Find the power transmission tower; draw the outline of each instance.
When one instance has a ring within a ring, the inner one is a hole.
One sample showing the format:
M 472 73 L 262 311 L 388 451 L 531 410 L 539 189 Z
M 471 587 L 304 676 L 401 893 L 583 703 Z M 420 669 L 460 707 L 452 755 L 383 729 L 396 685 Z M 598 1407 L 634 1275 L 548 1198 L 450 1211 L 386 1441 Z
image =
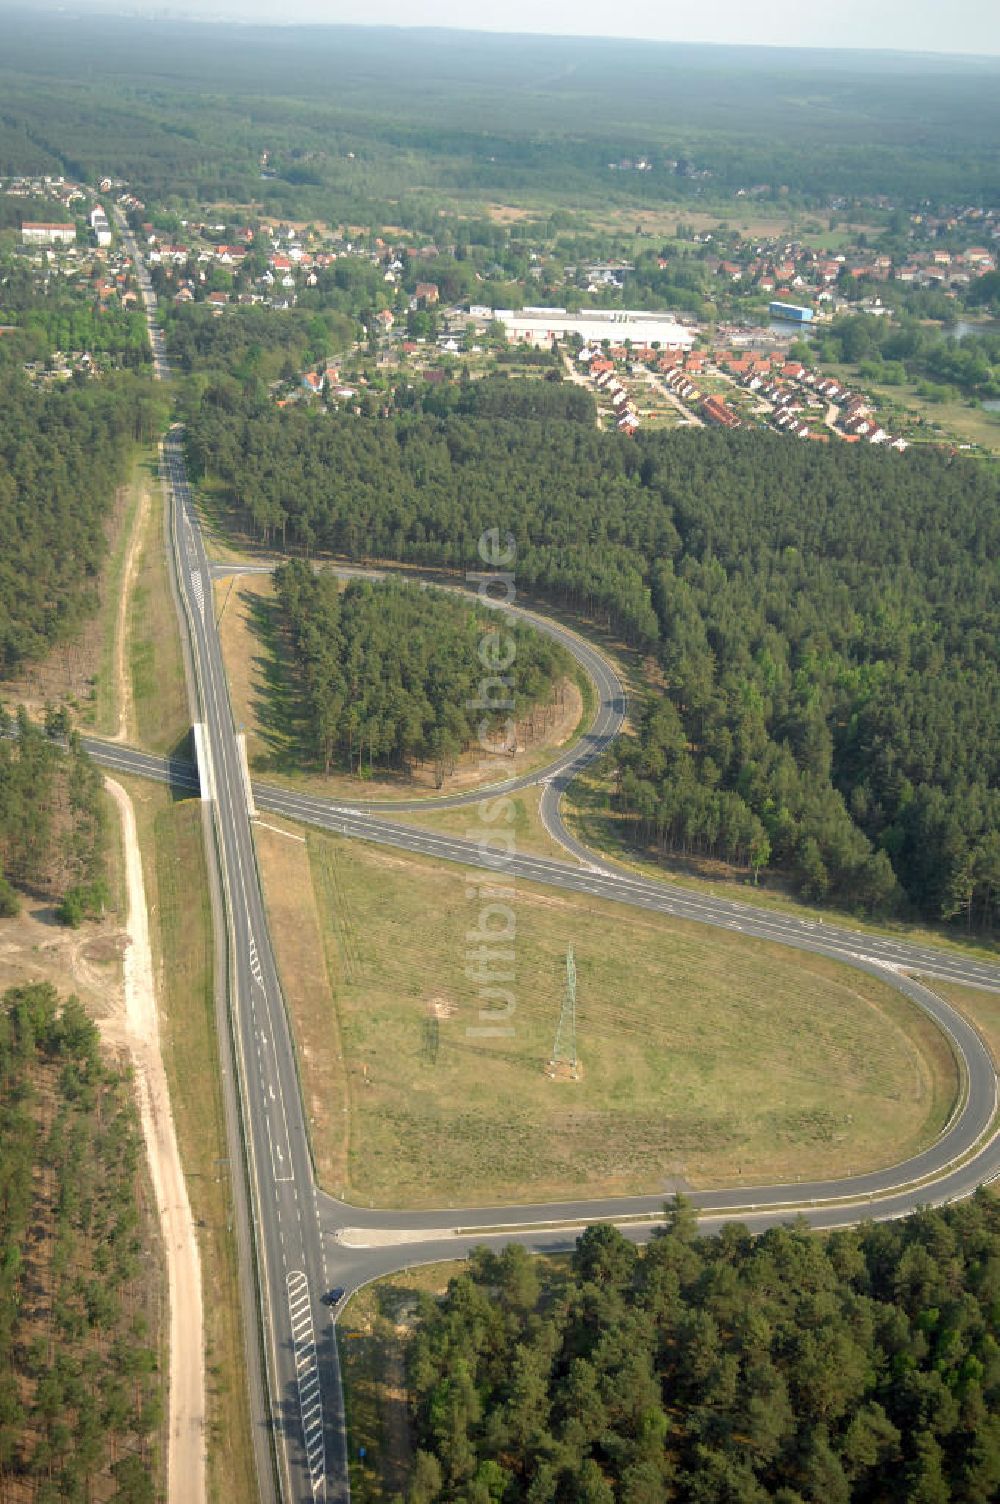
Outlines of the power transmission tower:
M 576 1041 L 576 971 L 573 947 L 568 945 L 566 960 L 566 981 L 553 1050 L 549 1065 L 548 1074 L 555 1077 L 568 1075 L 572 1079 L 578 1079 L 578 1063 Z

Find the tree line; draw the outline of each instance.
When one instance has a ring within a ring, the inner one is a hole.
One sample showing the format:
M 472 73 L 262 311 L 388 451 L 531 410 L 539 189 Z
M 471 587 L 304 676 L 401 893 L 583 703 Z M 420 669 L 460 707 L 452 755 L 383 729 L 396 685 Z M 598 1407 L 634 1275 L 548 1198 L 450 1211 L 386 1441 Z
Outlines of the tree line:
M 669 1504 L 895 1504 L 987 1504 L 1000 1490 L 1000 1352 L 996 1338 L 997 1269 L 1000 1258 L 1000 1205 L 984 1191 L 970 1201 L 898 1220 L 815 1236 L 804 1223 L 774 1228 L 754 1239 L 743 1224 L 730 1224 L 714 1237 L 699 1237 L 693 1210 L 680 1199 L 667 1208 L 665 1225 L 641 1253 L 609 1224 L 589 1227 L 580 1238 L 565 1271 L 547 1269 L 514 1244 L 500 1254 L 477 1249 L 438 1303 L 424 1294 L 407 1354 L 410 1414 L 416 1450 L 405 1504 Z
M 86 917 L 100 917 L 109 903 L 106 875 L 106 827 L 101 776 L 73 733 L 65 748 L 30 721 L 22 708 L 13 719 L 0 707 L 0 917 L 9 917 L 19 912 L 18 888 L 59 900 L 57 917 L 75 927 Z M 50 718 L 50 730 L 65 732 L 66 718 L 56 711 Z
M 157 1435 L 162 1421 L 162 1394 L 157 1355 L 156 1307 L 143 1254 L 150 1223 L 140 1218 L 141 1140 L 127 1077 L 102 1063 L 97 1029 L 74 996 L 62 1001 L 48 983 L 8 989 L 0 1006 L 0 1382 L 0 1497 L 42 1504 L 82 1504 L 97 1496 L 129 1504 L 154 1504 Z
M 351 581 L 341 593 L 335 576 L 316 572 L 298 559 L 276 571 L 275 584 L 303 701 L 305 750 L 329 773 L 337 761 L 351 772 L 374 771 L 378 766 L 408 769 L 416 763 L 433 763 L 439 787 L 454 768 L 460 754 L 475 745 L 501 749 L 516 741 L 515 727 L 532 709 L 552 702 L 560 680 L 573 671 L 570 657 L 560 645 L 517 621 L 437 589 L 421 589 L 400 580 Z
M 989 399 L 1000 396 L 1000 333 L 967 333 L 960 338 L 938 329 L 931 328 L 914 316 L 898 322 L 863 314 L 852 314 L 835 319 L 815 346 L 821 361 L 846 361 L 860 364 L 862 376 L 893 386 L 908 380 L 955 388 L 966 395 Z
M 162 416 L 161 401 L 149 381 L 122 371 L 100 381 L 43 390 L 33 389 L 19 371 L 4 367 L 0 352 L 0 680 L 72 636 L 97 605 L 97 580 L 109 546 L 105 529 L 117 486 L 123 480 L 134 443 L 148 442 L 157 434 Z
M 1000 524 L 996 470 L 932 450 L 889 456 L 872 449 L 795 444 L 762 432 L 649 431 L 632 440 L 594 430 L 555 383 L 517 381 L 504 398 L 487 382 L 413 395 L 413 408 L 384 417 L 278 411 L 226 381 L 209 385 L 188 414 L 188 452 L 194 471 L 220 480 L 250 533 L 297 552 L 391 559 L 462 569 L 475 567 L 477 539 L 488 526 L 511 532 L 517 543 L 517 583 L 594 619 L 651 656 L 664 689 L 640 709 L 637 737 L 615 759 L 618 806 L 643 842 L 780 869 L 802 895 L 871 909 L 908 907 L 928 916 L 989 928 L 1000 914 L 1000 594 L 997 589 Z
M 265 382 L 294 377 L 348 343 L 356 332 L 354 323 L 335 314 L 319 315 L 299 308 L 279 311 L 262 305 L 227 307 L 222 317 L 204 303 L 164 308 L 164 326 L 171 360 L 180 372 L 226 371 L 242 382 Z

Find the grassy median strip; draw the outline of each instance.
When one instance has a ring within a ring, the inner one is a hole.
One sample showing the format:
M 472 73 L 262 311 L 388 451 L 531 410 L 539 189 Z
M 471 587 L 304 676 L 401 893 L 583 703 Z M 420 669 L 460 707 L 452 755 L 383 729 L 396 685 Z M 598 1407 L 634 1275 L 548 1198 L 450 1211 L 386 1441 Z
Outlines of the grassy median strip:
M 133 799 L 142 852 L 161 1020 L 163 1049 L 177 1133 L 199 1236 L 204 1292 L 207 1373 L 209 1496 L 219 1504 L 256 1499 L 230 1178 L 239 1169 L 228 1164 L 214 1009 L 212 920 L 204 857 L 200 804 L 192 800 L 176 801 L 166 788 L 137 780 L 124 780 Z
M 101 735 L 112 735 L 118 730 L 119 690 L 115 668 L 119 602 L 124 583 L 124 571 L 136 521 L 143 485 L 148 484 L 144 472 L 150 463 L 150 451 L 144 450 L 137 455 L 125 494 L 121 521 L 116 533 L 101 587 L 99 666 L 94 677 L 92 699 L 83 716 L 85 724 Z
M 147 509 L 138 572 L 133 590 L 128 623 L 128 662 L 132 688 L 132 709 L 136 724 L 132 729 L 139 744 L 153 752 L 172 753 L 184 744 L 191 728 L 183 661 L 164 539 L 163 498 L 153 459 L 150 463 L 150 504 Z
M 933 977 L 920 978 L 930 989 L 949 1002 L 978 1030 L 991 1054 L 996 1067 L 1000 1070 L 1000 992 L 992 991 L 945 982 Z
M 952 1051 L 932 1023 L 890 986 L 831 961 L 761 941 L 527 883 L 516 885 L 512 1035 L 480 1036 L 484 1008 L 471 935 L 490 892 L 479 891 L 485 876 L 457 866 L 310 831 L 306 843 L 272 832 L 260 847 L 283 981 L 294 1023 L 319 1176 L 331 1190 L 383 1205 L 471 1204 L 645 1192 L 840 1175 L 898 1162 L 933 1139 L 951 1112 L 959 1082 Z M 567 945 L 575 950 L 580 1080 L 550 1079 L 546 1074 L 565 992 Z

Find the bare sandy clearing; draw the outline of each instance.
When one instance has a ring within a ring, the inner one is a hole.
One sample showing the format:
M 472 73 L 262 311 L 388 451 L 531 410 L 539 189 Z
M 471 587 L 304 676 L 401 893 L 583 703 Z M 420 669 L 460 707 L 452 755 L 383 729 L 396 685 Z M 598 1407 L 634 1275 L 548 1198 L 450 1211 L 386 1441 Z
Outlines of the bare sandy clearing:
M 161 1050 L 142 867 L 132 803 L 124 788 L 108 778 L 105 785 L 118 806 L 122 824 L 128 906 L 127 945 L 124 955 L 124 1040 L 133 1062 L 141 1121 L 166 1254 L 170 1311 L 170 1382 L 169 1387 L 168 1496 L 176 1504 L 203 1504 L 206 1497 L 206 1412 L 202 1292 L 199 1250 L 175 1132 Z

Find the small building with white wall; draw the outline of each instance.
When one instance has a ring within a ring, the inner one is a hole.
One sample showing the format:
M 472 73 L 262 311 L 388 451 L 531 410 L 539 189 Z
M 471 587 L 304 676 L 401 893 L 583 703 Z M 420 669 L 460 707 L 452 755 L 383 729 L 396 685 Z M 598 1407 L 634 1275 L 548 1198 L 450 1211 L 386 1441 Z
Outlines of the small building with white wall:
M 90 222 L 98 247 L 108 248 L 112 243 L 112 236 L 109 223 L 102 205 L 96 205 L 92 211 L 90 217 Z

